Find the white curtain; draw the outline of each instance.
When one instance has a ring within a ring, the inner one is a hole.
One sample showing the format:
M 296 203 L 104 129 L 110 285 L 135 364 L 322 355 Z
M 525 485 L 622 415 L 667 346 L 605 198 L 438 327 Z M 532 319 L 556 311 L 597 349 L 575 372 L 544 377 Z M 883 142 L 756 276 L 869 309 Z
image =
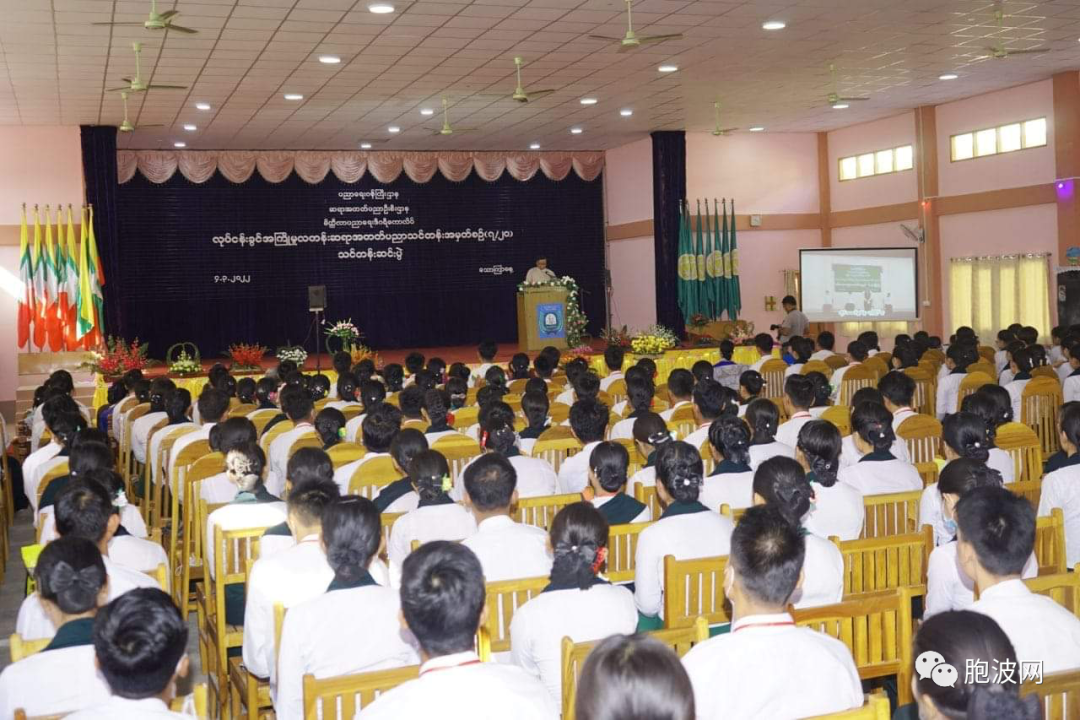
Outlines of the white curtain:
M 999 330 L 1015 322 L 1037 328 L 1043 340 L 1049 335 L 1050 323 L 1048 268 L 1048 254 L 1025 254 L 1000 256 L 955 258 L 951 259 L 950 278 L 950 331 L 961 326 L 971 326 L 984 343 L 990 344 Z

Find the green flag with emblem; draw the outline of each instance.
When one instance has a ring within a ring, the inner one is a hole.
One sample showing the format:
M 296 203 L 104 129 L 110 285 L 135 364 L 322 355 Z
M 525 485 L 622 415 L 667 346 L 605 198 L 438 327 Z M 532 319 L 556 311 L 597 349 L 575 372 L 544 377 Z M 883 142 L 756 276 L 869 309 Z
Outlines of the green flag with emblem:
M 714 198 L 713 219 L 713 227 L 715 239 L 712 265 L 713 277 L 712 281 L 715 287 L 716 301 L 713 317 L 719 319 L 722 315 L 727 305 L 727 286 L 724 275 L 724 260 L 727 240 L 726 229 L 722 228 L 719 207 L 719 201 Z
M 728 303 L 727 307 L 729 319 L 737 321 L 741 306 L 741 292 L 739 276 L 739 268 L 737 244 L 736 237 L 734 200 L 731 202 L 731 226 L 729 248 L 725 251 L 729 260 L 725 263 L 728 288 Z
M 684 319 L 688 319 L 693 312 L 692 308 L 695 302 L 696 294 L 696 274 L 697 266 L 693 244 L 688 201 L 683 201 L 680 205 L 680 220 L 678 240 L 678 260 L 677 264 L 678 278 L 678 303 Z

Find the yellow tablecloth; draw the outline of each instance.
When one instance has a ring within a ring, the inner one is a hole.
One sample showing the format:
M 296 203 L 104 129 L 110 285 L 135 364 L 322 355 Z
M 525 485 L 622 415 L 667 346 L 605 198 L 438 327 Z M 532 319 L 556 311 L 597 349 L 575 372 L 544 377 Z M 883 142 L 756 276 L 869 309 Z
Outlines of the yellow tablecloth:
M 700 360 L 705 360 L 715 364 L 721 360 L 719 348 L 686 349 L 676 349 L 665 352 L 663 357 L 655 359 L 657 367 L 657 381 L 661 383 L 666 382 L 667 375 L 674 369 L 689 369 Z M 757 361 L 759 357 L 756 348 L 739 346 L 735 348 L 732 360 L 736 363 L 750 365 Z M 602 352 L 591 357 L 590 367 L 602 376 L 608 375 Z M 624 368 L 636 363 L 638 356 L 628 352 L 625 357 Z

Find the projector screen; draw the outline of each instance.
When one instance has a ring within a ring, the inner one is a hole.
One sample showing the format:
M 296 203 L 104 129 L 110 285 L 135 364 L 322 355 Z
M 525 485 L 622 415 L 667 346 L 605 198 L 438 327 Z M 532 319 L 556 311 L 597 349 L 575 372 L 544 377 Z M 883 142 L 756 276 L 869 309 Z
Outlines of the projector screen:
M 811 322 L 876 321 L 914 320 L 918 318 L 917 248 L 846 248 L 800 250 L 802 310 Z

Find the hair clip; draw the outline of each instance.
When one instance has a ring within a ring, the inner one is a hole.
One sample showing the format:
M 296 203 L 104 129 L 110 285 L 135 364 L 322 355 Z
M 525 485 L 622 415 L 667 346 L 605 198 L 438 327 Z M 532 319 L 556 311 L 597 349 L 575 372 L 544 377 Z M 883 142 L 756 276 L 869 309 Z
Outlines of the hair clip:
M 441 488 L 442 492 L 447 493 L 453 488 L 453 484 L 452 480 L 448 474 L 442 476 L 441 483 Z
M 607 547 L 600 547 L 597 551 L 592 567 L 593 574 L 597 574 L 607 557 Z
M 339 439 L 344 440 L 346 437 L 346 432 L 345 427 L 340 427 L 338 430 L 337 434 Z
M 579 548 L 578 545 L 573 545 L 572 544 L 571 549 L 573 552 L 577 552 Z
M 484 430 L 481 435 L 480 443 L 481 447 L 487 448 L 488 445 L 489 433 L 488 431 Z
M 981 447 L 981 443 L 977 441 L 973 443 L 975 448 L 979 448 Z
M 129 504 L 125 492 L 122 488 L 116 495 L 113 500 L 113 506 L 118 509 L 121 509 L 125 507 Z

